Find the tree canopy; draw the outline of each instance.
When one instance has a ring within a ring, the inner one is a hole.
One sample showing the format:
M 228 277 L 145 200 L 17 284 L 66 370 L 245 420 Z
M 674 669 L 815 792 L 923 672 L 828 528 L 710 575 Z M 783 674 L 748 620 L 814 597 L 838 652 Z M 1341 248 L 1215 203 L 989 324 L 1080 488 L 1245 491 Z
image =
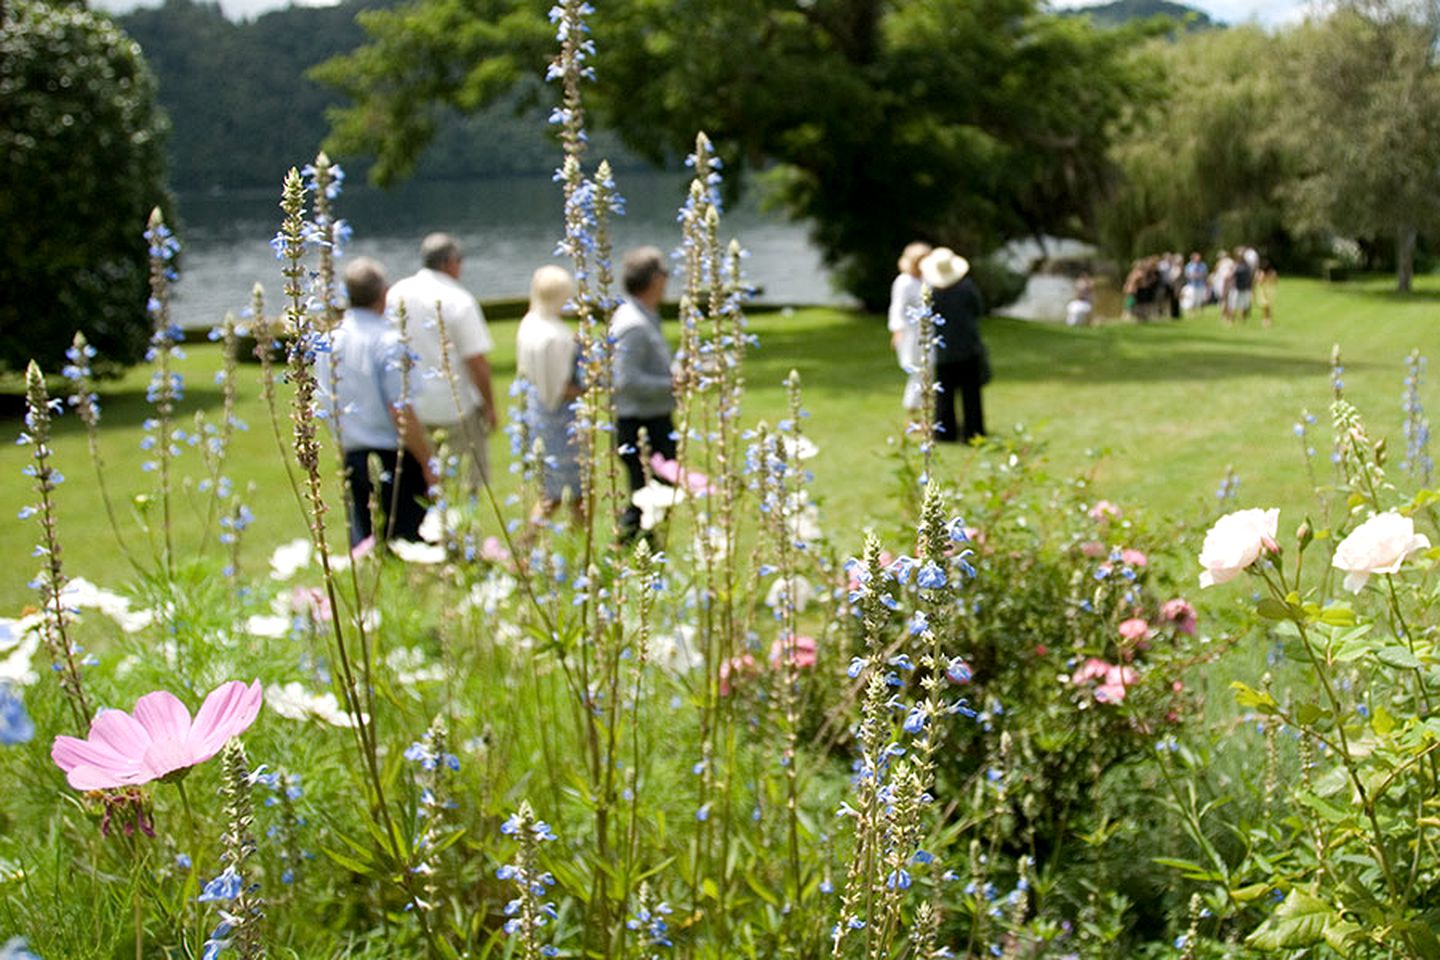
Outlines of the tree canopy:
M 0 206 L 0 222 L 6 223 L 0 266 L 0 368 L 21 371 L 32 357 L 48 370 L 58 371 L 75 330 L 83 331 L 105 364 L 127 365 L 143 357 L 150 329 L 146 311 L 148 280 L 147 245 L 142 236 L 149 210 L 165 200 L 162 121 L 155 107 L 154 83 L 137 46 L 108 19 L 75 6 L 54 6 L 35 0 L 9 0 L 0 7 Z
M 1144 97 L 1160 79 L 1136 41 L 1147 27 L 1098 31 L 1083 20 L 1045 13 L 1034 0 L 818 0 L 802 4 L 772 0 L 610 0 L 593 19 L 598 81 L 589 95 L 599 117 L 644 157 L 663 163 L 685 155 L 697 129 L 708 133 L 728 165 L 732 184 L 760 170 L 789 211 L 813 224 L 816 241 L 844 287 L 873 305 L 883 299 L 899 249 L 911 239 L 927 239 L 976 255 L 1014 237 L 1047 232 L 1088 234 L 1096 202 L 1111 178 L 1107 151 L 1136 97 Z M 435 128 L 437 110 L 478 110 L 544 69 L 553 45 L 544 2 L 530 0 L 416 0 L 396 9 L 361 14 L 370 43 L 324 66 L 317 74 L 347 92 L 353 103 L 333 113 L 333 148 L 374 152 L 381 181 L 408 173 Z

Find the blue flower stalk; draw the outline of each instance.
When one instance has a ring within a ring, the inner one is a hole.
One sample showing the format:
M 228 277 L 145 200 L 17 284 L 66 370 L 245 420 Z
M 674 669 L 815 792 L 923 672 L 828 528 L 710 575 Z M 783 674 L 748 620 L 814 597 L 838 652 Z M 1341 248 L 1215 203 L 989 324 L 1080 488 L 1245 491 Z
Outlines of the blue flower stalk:
M 251 874 L 249 864 L 256 851 L 256 843 L 253 833 L 253 789 L 258 771 L 251 772 L 243 745 L 238 739 L 231 739 L 222 751 L 224 808 L 227 829 L 223 835 L 222 872 L 204 886 L 198 901 L 219 904 L 221 920 L 204 945 L 203 960 L 211 960 L 233 949 L 240 960 L 257 960 L 265 955 L 262 930 L 265 904 L 258 885 Z
M 552 945 L 545 943 L 544 929 L 557 915 L 556 904 L 545 899 L 555 882 L 555 877 L 539 865 L 539 846 L 557 839 L 546 823 L 537 819 L 528 801 L 522 801 L 518 810 L 501 827 L 502 833 L 519 841 L 515 860 L 501 867 L 497 872 L 498 879 L 513 883 L 518 895 L 506 904 L 504 931 L 519 941 L 519 954 L 522 960 L 537 960 L 558 955 L 558 950 Z
M 415 776 L 420 792 L 417 814 L 423 825 L 413 849 L 419 860 L 410 867 L 410 872 L 421 879 L 424 898 L 413 901 L 416 909 L 430 911 L 438 906 L 444 893 L 440 849 L 449 826 L 450 812 L 456 805 L 451 796 L 451 775 L 459 769 L 459 757 L 449 752 L 449 732 L 443 718 L 437 717 L 422 738 L 406 750 L 405 757 L 420 766 Z
M 155 451 L 157 458 L 146 466 L 157 471 L 162 512 L 163 542 L 162 565 L 167 578 L 173 578 L 174 566 L 171 490 L 171 468 L 173 459 L 179 455 L 178 436 L 173 424 L 175 405 L 183 396 L 183 379 L 173 368 L 173 361 L 179 357 L 178 345 L 183 341 L 183 332 L 171 321 L 169 309 L 170 286 L 178 278 L 172 262 L 179 251 L 179 243 L 165 223 L 159 207 L 151 212 L 145 236 L 149 251 L 150 294 L 147 306 L 152 318 L 152 337 L 147 359 L 155 365 L 146 398 L 154 406 L 156 417 L 147 422 L 146 448 Z
M 1404 381 L 1405 391 L 1402 400 L 1402 408 L 1405 414 L 1403 430 L 1406 441 L 1406 453 L 1400 467 L 1425 486 L 1430 485 L 1434 469 L 1434 462 L 1429 449 L 1430 427 L 1421 396 L 1421 386 L 1428 363 L 1417 347 L 1406 357 L 1407 373 Z
M 920 406 L 917 412 L 917 418 L 907 425 L 905 433 L 917 436 L 923 467 L 920 482 L 925 485 L 931 479 L 935 444 L 936 393 L 941 388 L 934 378 L 934 359 L 939 343 L 938 326 L 944 322 L 934 311 L 932 305 L 933 292 L 928 285 L 923 285 L 920 306 L 910 308 L 909 321 L 916 325 L 918 332 L 918 354 L 920 358 Z
M 68 579 L 64 574 L 54 493 L 65 478 L 51 465 L 53 452 L 50 446 L 51 418 L 62 409 L 61 400 L 49 396 L 43 375 L 38 365 L 32 361 L 27 367 L 26 430 L 20 435 L 19 444 L 31 446 L 31 462 L 22 472 L 33 478 L 39 504 L 22 508 L 20 519 L 39 518 L 41 536 L 33 555 L 41 559 L 41 570 L 31 584 L 38 592 L 43 615 L 40 631 L 80 735 L 85 737 L 93 714 L 82 683 L 80 652 L 69 638 L 68 627 L 70 613 L 61 596 Z
M 89 344 L 83 333 L 77 332 L 67 353 L 67 362 L 62 372 L 71 385 L 72 392 L 67 399 L 68 405 L 76 411 L 86 429 L 88 452 L 95 471 L 96 483 L 111 530 L 122 553 L 136 570 L 140 568 L 123 535 L 109 491 L 99 439 L 99 426 L 101 418 L 101 407 L 98 394 L 95 390 L 92 362 L 97 356 L 95 348 Z
M 348 237 L 348 227 L 345 222 L 334 218 L 333 201 L 339 197 L 345 173 L 322 150 L 312 163 L 300 171 L 306 182 L 306 189 L 313 197 L 313 219 L 305 226 L 307 241 L 317 254 L 317 267 L 312 277 L 312 292 L 318 307 L 320 328 L 328 333 L 338 326 L 343 314 L 336 278 L 335 261 L 342 253 L 344 240 Z
M 302 882 L 304 863 L 308 856 L 300 845 L 300 829 L 306 823 L 296 805 L 303 795 L 300 777 L 282 769 L 271 773 L 257 773 L 255 780 L 268 787 L 273 793 L 266 801 L 266 806 L 278 808 L 278 818 L 265 834 L 274 842 L 276 858 L 280 863 L 279 880 L 288 891 Z
M 202 455 L 208 475 L 201 485 L 201 490 L 210 494 L 201 550 L 205 550 L 218 516 L 235 516 L 234 486 L 224 473 L 235 431 L 246 427 L 236 416 L 237 393 L 238 331 L 234 314 L 227 313 L 220 326 L 211 331 L 210 339 L 221 344 L 222 368 L 215 374 L 215 380 L 221 391 L 221 415 L 219 424 L 201 423 L 202 414 L 197 414 L 197 433 L 203 438 Z

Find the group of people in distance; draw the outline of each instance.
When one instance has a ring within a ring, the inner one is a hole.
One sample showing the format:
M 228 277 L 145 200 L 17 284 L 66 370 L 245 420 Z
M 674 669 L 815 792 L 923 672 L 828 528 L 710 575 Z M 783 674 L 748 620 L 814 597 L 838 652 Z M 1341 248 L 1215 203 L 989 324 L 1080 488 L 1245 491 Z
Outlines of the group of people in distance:
M 907 245 L 898 260 L 898 274 L 892 284 L 887 324 L 899 364 L 908 375 L 902 403 L 912 414 L 923 407 L 926 372 L 935 392 L 934 439 L 941 442 L 966 442 L 985 434 L 981 388 L 992 379 L 987 349 L 980 335 L 980 322 L 985 312 L 984 298 L 971 276 L 969 262 L 947 247 L 932 248 L 928 243 L 916 242 Z M 935 318 L 928 358 L 920 327 L 928 290 L 929 307 Z M 961 415 L 957 418 L 955 400 L 961 400 Z
M 465 479 L 472 496 L 489 480 L 488 439 L 497 424 L 489 356 L 495 345 L 478 300 L 459 282 L 464 253 L 454 237 L 438 232 L 423 239 L 420 271 L 390 286 L 381 264 L 363 256 L 349 262 L 342 275 L 350 306 L 331 336 L 330 349 L 317 353 L 319 400 L 344 455 L 350 502 L 349 530 L 352 548 L 373 536 L 372 502 L 385 519 L 384 539 L 418 541 L 429 495 L 439 483 L 435 450 L 439 431 L 466 462 Z M 577 518 L 585 517 L 574 433 L 574 403 L 583 390 L 581 357 L 575 329 L 563 318 L 576 294 L 574 277 L 561 266 L 545 265 L 533 274 L 528 309 L 517 330 L 516 374 L 525 383 L 528 434 L 543 447 L 542 496 L 534 520 L 549 518 L 568 499 Z M 632 492 L 648 482 L 641 451 L 674 460 L 674 380 L 670 350 L 661 331 L 659 310 L 670 275 L 664 255 L 654 246 L 630 250 L 622 259 L 621 278 L 625 296 L 611 320 L 610 337 L 614 347 L 613 386 L 617 443 Z M 621 535 L 627 539 L 639 533 L 640 510 L 631 504 L 621 518 Z M 404 374 L 407 342 L 412 364 L 408 385 Z
M 1211 305 L 1217 305 L 1226 325 L 1247 321 L 1258 302 L 1262 324 L 1268 328 L 1273 322 L 1274 290 L 1277 277 L 1275 269 L 1251 246 L 1241 246 L 1230 252 L 1220 250 L 1212 269 L 1199 252 L 1192 252 L 1187 262 L 1179 253 L 1158 254 L 1135 261 L 1124 282 L 1125 317 L 1143 322 L 1155 317 L 1178 319 L 1184 314 L 1200 311 Z

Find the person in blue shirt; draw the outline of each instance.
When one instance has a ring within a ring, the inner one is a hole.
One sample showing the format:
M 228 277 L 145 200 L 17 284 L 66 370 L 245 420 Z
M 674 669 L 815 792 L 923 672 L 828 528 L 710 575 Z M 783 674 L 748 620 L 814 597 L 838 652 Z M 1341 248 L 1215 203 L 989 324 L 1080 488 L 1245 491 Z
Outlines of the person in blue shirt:
M 317 354 L 316 373 L 319 389 L 319 408 L 329 423 L 344 454 L 348 489 L 350 541 L 352 548 L 373 535 L 372 498 L 376 492 L 372 476 L 379 478 L 378 510 L 385 519 L 384 539 L 419 541 L 428 489 L 436 484 L 429 438 L 405 395 L 403 367 L 406 349 L 397 332 L 384 315 L 388 287 L 382 266 L 373 259 L 361 257 L 350 262 L 343 273 L 350 306 L 331 335 L 330 349 Z

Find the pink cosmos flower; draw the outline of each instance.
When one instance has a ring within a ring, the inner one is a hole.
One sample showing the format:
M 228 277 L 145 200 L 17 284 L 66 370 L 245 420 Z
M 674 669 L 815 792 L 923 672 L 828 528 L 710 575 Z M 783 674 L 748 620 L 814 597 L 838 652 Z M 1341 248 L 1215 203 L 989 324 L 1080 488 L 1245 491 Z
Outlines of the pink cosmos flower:
M 325 591 L 317 587 L 295 587 L 291 595 L 291 608 L 296 613 L 308 617 L 316 623 L 329 623 L 332 618 L 332 612 L 328 596 Z
M 510 558 L 509 552 L 499 538 L 492 535 L 485 538 L 481 546 L 480 555 L 482 559 L 493 564 L 504 564 L 509 562 Z
M 1120 511 L 1118 507 L 1109 501 L 1102 499 L 1092 506 L 1088 512 L 1089 517 L 1096 522 L 1104 522 L 1111 518 L 1115 518 L 1120 516 Z
M 143 784 L 184 771 L 215 756 L 229 739 L 242 733 L 256 720 L 263 698 L 263 689 L 258 679 L 248 686 L 239 681 L 227 682 L 209 693 L 193 721 L 185 705 L 169 691 L 156 691 L 139 698 L 132 714 L 119 710 L 104 710 L 94 718 L 87 740 L 58 735 L 52 747 L 52 759 L 66 774 L 72 788 L 85 791 Z
M 1148 565 L 1148 558 L 1146 554 L 1139 550 L 1131 548 L 1126 548 L 1122 550 L 1122 562 L 1132 567 L 1142 568 Z
M 1095 680 L 1103 680 L 1107 673 L 1111 668 L 1109 664 L 1096 658 L 1088 658 L 1072 676 L 1071 680 L 1072 684 L 1079 685 Z
M 1161 617 L 1171 624 L 1179 631 L 1192 635 L 1196 633 L 1197 617 L 1195 609 L 1184 598 L 1175 598 L 1164 603 L 1161 608 Z
M 793 655 L 794 665 L 801 669 L 814 667 L 817 662 L 817 644 L 814 638 L 806 635 L 796 635 L 793 641 Z M 786 654 L 786 645 L 782 638 L 777 638 L 773 643 L 770 653 L 770 662 L 772 667 L 779 668 Z
M 682 469 L 676 461 L 667 459 L 656 452 L 651 459 L 651 468 L 656 478 L 676 487 L 680 487 L 692 495 L 701 496 L 716 492 L 706 475 L 690 470 Z
M 353 547 L 350 552 L 351 561 L 357 561 L 373 553 L 376 545 L 375 537 L 372 535 L 363 539 Z
M 1149 624 L 1142 618 L 1134 617 L 1124 621 L 1119 625 L 1118 630 L 1121 636 L 1128 641 L 1135 642 L 1146 639 L 1150 632 Z

